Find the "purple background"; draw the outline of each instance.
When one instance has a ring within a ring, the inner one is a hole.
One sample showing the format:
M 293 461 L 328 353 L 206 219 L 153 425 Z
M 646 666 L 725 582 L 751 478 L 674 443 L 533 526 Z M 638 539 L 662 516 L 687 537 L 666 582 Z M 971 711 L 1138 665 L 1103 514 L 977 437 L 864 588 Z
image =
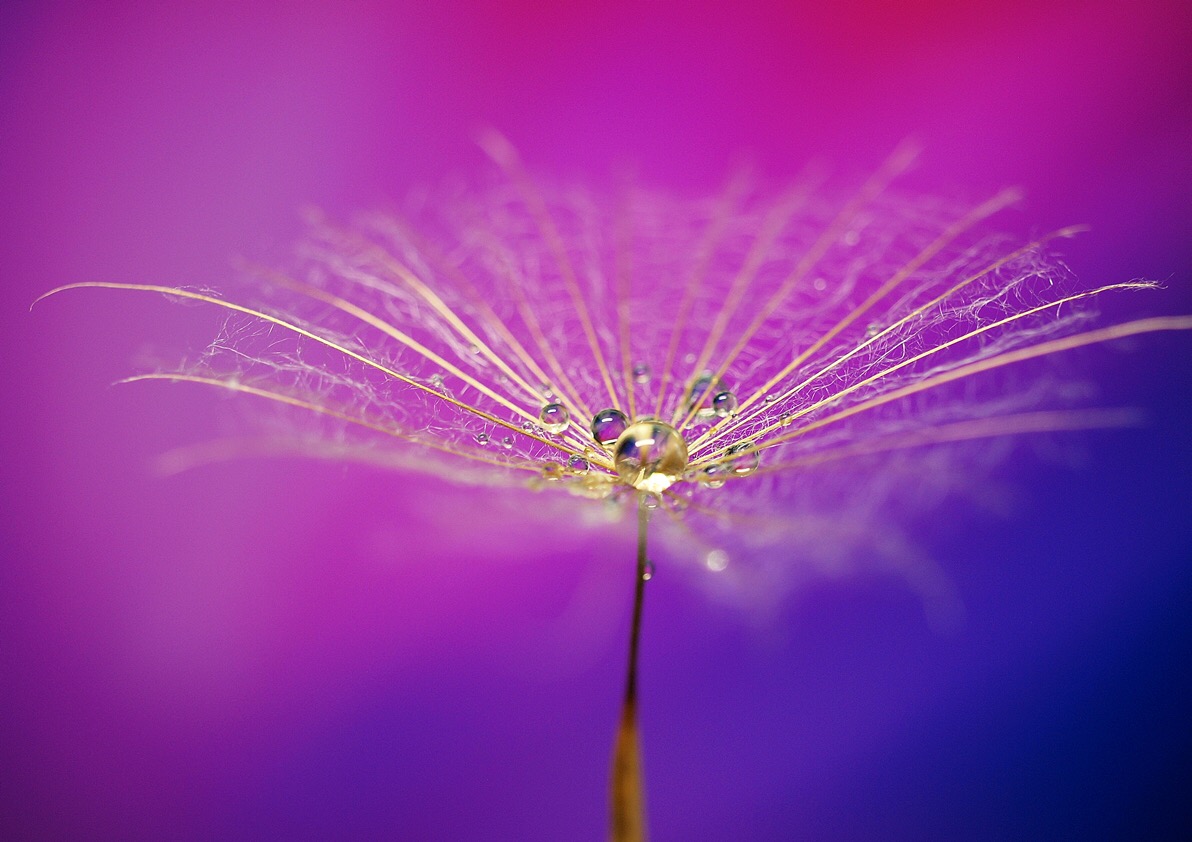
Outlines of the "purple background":
M 25 310 L 36 295 L 62 282 L 107 280 L 220 285 L 232 277 L 231 257 L 284 255 L 306 204 L 342 214 L 401 196 L 414 186 L 484 166 L 469 138 L 478 124 L 506 131 L 534 169 L 566 179 L 602 179 L 628 160 L 647 183 L 680 193 L 713 190 L 742 153 L 780 184 L 814 155 L 861 174 L 911 132 L 928 150 L 908 186 L 978 199 L 1009 183 L 1027 188 L 1025 209 L 1001 220 L 1022 234 L 1085 221 L 1095 229 L 1063 250 L 1089 286 L 1143 276 L 1169 280 L 1167 292 L 1107 302 L 1108 318 L 1192 312 L 1192 8 L 1186 3 L 1002 3 L 834 4 L 832 12 L 781 4 L 706 14 L 687 4 L 590 4 L 543 13 L 533 4 L 426 4 L 432 7 L 205 4 L 153 11 L 148 4 L 6 3 L 0 15 L 0 260 L 5 378 L 0 643 L 0 831 L 5 838 L 217 838 L 600 839 L 628 613 L 630 534 L 596 542 L 566 523 L 527 535 L 513 500 L 462 494 L 424 479 L 301 461 L 236 461 L 161 479 L 151 461 L 169 448 L 237 430 L 236 406 L 198 388 L 108 385 L 145 362 L 202 346 L 217 322 L 212 313 L 127 294 L 82 292 Z M 1079 365 L 1102 385 L 1095 404 L 1144 406 L 1151 426 L 1022 447 L 996 478 L 1006 492 L 999 512 L 952 503 L 914 528 L 954 581 L 968 618 L 954 633 L 933 632 L 908 586 L 869 575 L 804 590 L 775 619 L 709 600 L 696 579 L 662 570 L 649 589 L 642 669 L 644 751 L 655 840 L 814 838 L 1187 838 L 1192 767 L 1192 416 L 1188 336 L 1162 335 L 1081 355 Z

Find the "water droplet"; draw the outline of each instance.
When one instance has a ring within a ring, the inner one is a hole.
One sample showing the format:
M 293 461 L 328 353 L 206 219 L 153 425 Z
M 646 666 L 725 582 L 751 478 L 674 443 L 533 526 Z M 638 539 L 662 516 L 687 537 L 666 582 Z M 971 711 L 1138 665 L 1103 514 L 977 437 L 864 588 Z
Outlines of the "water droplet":
M 539 390 L 542 396 L 548 400 L 553 398 L 555 394 L 550 384 L 544 382 L 539 386 Z
M 725 482 L 724 477 L 728 470 L 722 465 L 718 464 L 712 464 L 705 468 L 700 479 L 708 488 L 719 488 L 724 486 Z
M 529 432 L 533 430 L 534 426 L 533 422 L 527 420 L 522 422 L 521 429 L 526 432 Z
M 717 393 L 726 391 L 722 382 L 714 378 L 712 372 L 705 372 L 694 380 L 690 387 L 690 397 L 688 405 L 688 412 L 699 406 L 695 416 L 702 418 L 710 418 L 715 416 L 715 411 L 709 404 L 709 400 L 705 399 L 705 394 L 710 391 Z
M 589 469 L 589 463 L 586 459 L 579 455 L 572 455 L 568 461 L 568 467 L 572 472 L 579 473 L 586 473 Z
M 642 502 L 645 508 L 653 510 L 659 507 L 661 500 L 660 496 L 656 494 L 646 494 Z
M 629 426 L 629 421 L 624 413 L 615 409 L 604 409 L 596 414 L 593 418 L 590 427 L 594 440 L 599 444 L 607 448 L 615 444 Z
M 827 287 L 827 283 L 825 279 L 821 277 L 817 277 L 813 282 L 813 286 L 815 290 L 820 292 L 824 291 Z
M 490 440 L 490 436 L 486 433 L 480 433 L 475 436 L 475 440 L 478 444 L 482 445 L 486 445 Z
M 644 384 L 649 382 L 651 378 L 651 372 L 649 367 L 645 364 L 639 363 L 633 367 L 632 374 L 634 381 L 639 384 Z
M 440 373 L 434 373 L 429 379 L 432 386 L 437 389 L 442 388 L 444 381 L 444 376 Z
M 542 474 L 543 478 L 549 481 L 557 481 L 562 479 L 564 475 L 563 467 L 558 462 L 548 461 L 543 464 L 542 469 Z
M 613 462 L 618 474 L 624 482 L 640 490 L 659 494 L 683 476 L 688 460 L 688 452 L 685 440 L 671 425 L 658 421 L 647 421 L 633 424 L 625 430 L 618 439 L 613 450 Z
M 742 442 L 728 448 L 726 458 L 724 463 L 731 472 L 738 476 L 747 476 L 756 471 L 760 463 L 760 455 L 757 447 L 751 442 Z
M 473 355 L 479 355 L 481 351 L 480 345 L 475 344 L 470 344 L 468 350 Z
M 728 564 L 728 555 L 723 549 L 713 549 L 707 553 L 705 560 L 705 564 L 708 569 L 715 572 L 719 572 L 725 570 Z
M 872 338 L 876 336 L 880 331 L 879 325 L 873 324 L 869 324 L 866 328 L 866 333 L 865 331 L 866 338 Z
M 543 427 L 550 433 L 561 433 L 566 429 L 570 419 L 570 413 L 563 405 L 556 403 L 551 403 L 546 405 L 541 409 L 539 417 Z
M 511 450 L 513 446 L 513 438 L 510 436 L 504 436 L 501 441 L 501 445 L 507 450 Z
M 712 410 L 717 417 L 723 418 L 735 414 L 738 406 L 738 401 L 735 395 L 730 391 L 720 391 L 712 398 L 711 405 Z
M 779 394 L 771 393 L 766 395 L 764 399 L 764 403 L 769 404 L 773 404 L 779 400 Z
M 655 566 L 653 561 L 647 560 L 642 571 L 642 577 L 643 581 L 649 581 L 655 576 Z

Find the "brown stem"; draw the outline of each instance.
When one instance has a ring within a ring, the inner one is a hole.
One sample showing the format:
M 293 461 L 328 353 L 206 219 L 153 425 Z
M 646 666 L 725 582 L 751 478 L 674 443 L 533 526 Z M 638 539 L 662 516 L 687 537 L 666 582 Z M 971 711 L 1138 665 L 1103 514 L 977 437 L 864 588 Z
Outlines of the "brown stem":
M 645 583 L 648 577 L 648 562 L 646 557 L 648 513 L 645 493 L 638 500 L 638 534 L 635 590 L 626 684 L 620 722 L 615 742 L 611 781 L 611 842 L 644 842 L 646 835 L 643 782 L 636 715 L 637 664 Z

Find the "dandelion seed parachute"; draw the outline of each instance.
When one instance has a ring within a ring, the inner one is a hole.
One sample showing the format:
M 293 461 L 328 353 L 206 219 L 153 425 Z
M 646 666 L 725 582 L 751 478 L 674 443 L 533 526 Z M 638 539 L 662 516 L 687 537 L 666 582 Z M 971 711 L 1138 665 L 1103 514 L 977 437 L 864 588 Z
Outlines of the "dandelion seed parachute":
M 918 567 L 907 575 L 926 595 L 938 586 L 896 528 L 902 515 L 976 477 L 995 452 L 989 442 L 1005 435 L 1134 423 L 1133 413 L 1073 406 L 1039 363 L 1061 352 L 1145 332 L 1192 329 L 1192 317 L 1152 319 L 1106 327 L 1092 326 L 1097 297 L 1156 285 L 1139 281 L 1084 287 L 1051 254 L 1055 242 L 1077 232 L 1067 228 L 1025 242 L 989 233 L 990 219 L 1018 197 L 1008 190 L 972 207 L 892 195 L 888 187 L 911 157 L 904 148 L 842 202 L 820 199 L 811 175 L 776 196 L 752 189 L 742 177 L 710 200 L 678 201 L 637 188 L 608 201 L 578 189 L 542 189 L 528 180 L 507 144 L 489 137 L 487 146 L 509 175 L 485 190 L 451 190 L 403 215 L 367 214 L 346 227 L 318 219 L 288 270 L 248 266 L 251 290 L 233 297 L 154 285 L 82 284 L 157 292 L 227 310 L 228 323 L 196 364 L 131 379 L 168 379 L 220 387 L 307 419 L 297 450 L 436 473 L 465 482 L 534 487 L 636 505 L 640 514 L 639 584 L 643 572 L 647 502 L 668 555 L 700 559 L 720 582 L 768 597 L 820 570 L 837 571 L 866 557 Z M 224 452 L 210 448 L 179 457 L 179 466 Z M 621 735 L 635 753 L 636 731 Z
M 775 594 L 810 571 L 863 555 L 865 536 L 896 524 L 898 513 L 973 476 L 993 437 L 1017 432 L 1128 423 L 1128 413 L 1073 409 L 1031 360 L 1129 333 L 1188 327 L 1173 318 L 1091 330 L 1097 296 L 1155 286 L 1139 281 L 1084 288 L 1048 252 L 1077 229 L 1064 229 L 1024 242 L 989 234 L 989 218 L 1017 199 L 1009 190 L 971 208 L 890 195 L 889 185 L 910 156 L 902 149 L 852 195 L 834 203 L 817 197 L 814 176 L 775 196 L 751 189 L 742 177 L 712 199 L 679 202 L 638 188 L 608 201 L 574 188 L 546 190 L 528 182 L 509 147 L 490 137 L 488 147 L 513 175 L 482 191 L 450 190 L 403 216 L 372 213 L 345 227 L 319 219 L 288 270 L 248 266 L 253 283 L 235 296 L 149 285 L 131 286 L 229 310 L 227 325 L 196 364 L 131 379 L 170 379 L 219 386 L 307 417 L 287 427 L 298 448 L 350 456 L 487 484 L 542 484 L 583 496 L 619 498 L 636 487 L 662 495 L 656 531 L 671 554 L 715 559 L 721 582 Z M 684 456 L 666 472 L 633 477 L 618 439 L 645 423 L 673 429 Z M 939 444 L 983 441 L 968 449 Z M 763 569 L 752 557 L 776 559 Z

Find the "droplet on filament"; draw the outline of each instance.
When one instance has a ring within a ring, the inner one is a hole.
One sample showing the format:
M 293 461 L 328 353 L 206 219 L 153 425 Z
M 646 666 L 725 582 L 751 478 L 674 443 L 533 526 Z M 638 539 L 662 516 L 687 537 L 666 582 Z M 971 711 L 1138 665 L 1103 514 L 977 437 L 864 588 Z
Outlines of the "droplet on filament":
M 626 428 L 617 441 L 613 450 L 613 462 L 618 474 L 624 482 L 640 490 L 658 494 L 665 490 L 682 477 L 688 462 L 688 450 L 685 440 L 671 425 L 658 421 L 642 421 Z
M 551 403 L 544 406 L 540 412 L 539 419 L 544 429 L 550 433 L 561 433 L 566 429 L 570 419 L 570 414 L 566 407 L 557 403 Z
M 625 414 L 619 410 L 610 408 L 600 411 L 593 417 L 590 427 L 594 440 L 602 446 L 607 448 L 613 446 L 629 426 L 629 421 Z

